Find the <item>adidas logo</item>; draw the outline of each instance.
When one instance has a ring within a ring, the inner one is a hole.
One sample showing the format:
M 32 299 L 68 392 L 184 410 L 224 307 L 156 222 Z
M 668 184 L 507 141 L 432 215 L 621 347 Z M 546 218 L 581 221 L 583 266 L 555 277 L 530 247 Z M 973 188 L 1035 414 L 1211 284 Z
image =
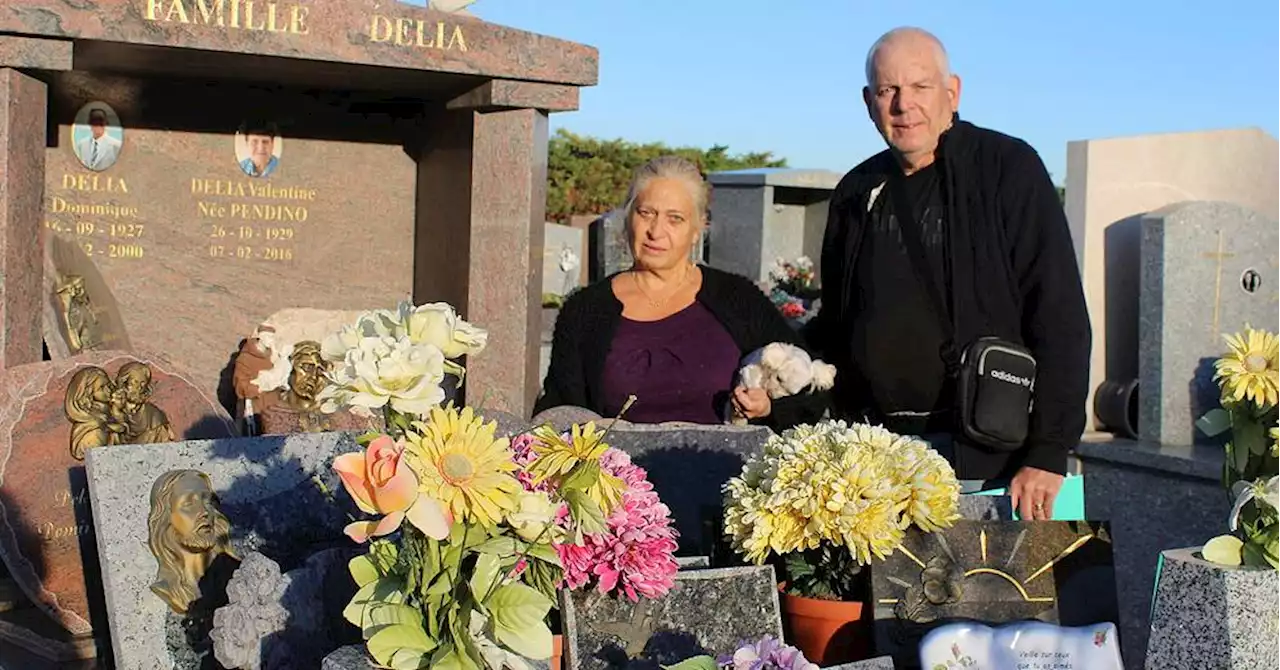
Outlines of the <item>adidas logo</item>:
M 1030 388 L 1032 384 L 1032 380 L 999 370 L 992 370 L 990 374 L 991 378 Z

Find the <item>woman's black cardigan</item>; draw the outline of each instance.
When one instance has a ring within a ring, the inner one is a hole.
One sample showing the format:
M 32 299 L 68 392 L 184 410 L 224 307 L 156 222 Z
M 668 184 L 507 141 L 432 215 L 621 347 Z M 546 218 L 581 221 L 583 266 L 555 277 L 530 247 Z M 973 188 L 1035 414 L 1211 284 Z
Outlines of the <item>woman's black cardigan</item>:
M 611 276 L 586 287 L 571 296 L 559 312 L 554 332 L 550 364 L 543 390 L 534 407 L 534 414 L 561 405 L 579 406 L 604 415 L 603 378 L 605 361 L 621 318 L 623 306 L 613 293 Z M 738 346 L 742 357 L 770 343 L 784 342 L 803 347 L 801 339 L 759 287 L 740 276 L 701 265 L 703 282 L 695 299 L 714 315 Z M 770 416 L 750 422 L 781 430 L 802 423 L 813 423 L 821 418 L 828 400 L 827 394 L 803 391 L 794 396 L 773 400 Z

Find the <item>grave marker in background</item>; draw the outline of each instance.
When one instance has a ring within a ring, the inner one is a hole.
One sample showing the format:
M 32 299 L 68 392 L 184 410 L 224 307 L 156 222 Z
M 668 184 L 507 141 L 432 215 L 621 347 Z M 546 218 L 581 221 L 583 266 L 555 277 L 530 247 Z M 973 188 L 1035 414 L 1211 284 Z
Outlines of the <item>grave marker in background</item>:
M 1277 274 L 1280 231 L 1276 220 L 1231 203 L 1194 202 L 1171 205 L 1142 218 L 1141 297 L 1139 315 L 1139 430 L 1141 438 L 1171 444 L 1188 444 L 1209 440 L 1194 428 L 1194 421 L 1219 404 L 1219 390 L 1213 379 L 1213 362 L 1228 349 L 1222 335 L 1240 332 L 1248 323 L 1255 328 L 1274 329 L 1279 320 Z

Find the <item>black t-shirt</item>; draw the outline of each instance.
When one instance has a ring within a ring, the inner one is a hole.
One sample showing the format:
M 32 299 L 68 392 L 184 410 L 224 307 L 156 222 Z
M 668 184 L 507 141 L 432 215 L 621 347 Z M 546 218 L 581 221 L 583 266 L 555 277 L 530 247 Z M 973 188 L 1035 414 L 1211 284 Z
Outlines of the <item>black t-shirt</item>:
M 950 392 L 940 351 L 944 339 L 930 297 L 914 274 L 899 225 L 917 225 L 934 281 L 947 299 L 945 209 L 937 170 L 931 165 L 904 179 L 905 192 L 920 223 L 895 211 L 889 184 L 883 187 L 876 198 L 856 259 L 856 307 L 852 330 L 852 357 L 864 384 L 863 394 L 872 407 L 873 419 L 884 422 L 890 429 L 917 434 L 934 430 L 947 418 L 939 412 L 950 408 Z

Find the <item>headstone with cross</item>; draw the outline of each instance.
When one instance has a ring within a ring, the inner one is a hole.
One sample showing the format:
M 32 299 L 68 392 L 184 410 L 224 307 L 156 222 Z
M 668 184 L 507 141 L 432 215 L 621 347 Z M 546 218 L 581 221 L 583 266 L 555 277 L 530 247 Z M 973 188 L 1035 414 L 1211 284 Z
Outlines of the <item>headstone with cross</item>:
M 1213 362 L 1227 350 L 1223 335 L 1239 332 L 1247 326 L 1274 331 L 1278 320 L 1277 267 L 1278 222 L 1267 216 L 1234 204 L 1219 202 L 1188 202 L 1172 205 L 1146 215 L 1142 221 L 1139 320 L 1139 429 L 1140 438 L 1172 444 L 1188 444 L 1209 440 L 1193 428 L 1196 419 L 1219 404 L 1219 390 L 1213 379 Z

